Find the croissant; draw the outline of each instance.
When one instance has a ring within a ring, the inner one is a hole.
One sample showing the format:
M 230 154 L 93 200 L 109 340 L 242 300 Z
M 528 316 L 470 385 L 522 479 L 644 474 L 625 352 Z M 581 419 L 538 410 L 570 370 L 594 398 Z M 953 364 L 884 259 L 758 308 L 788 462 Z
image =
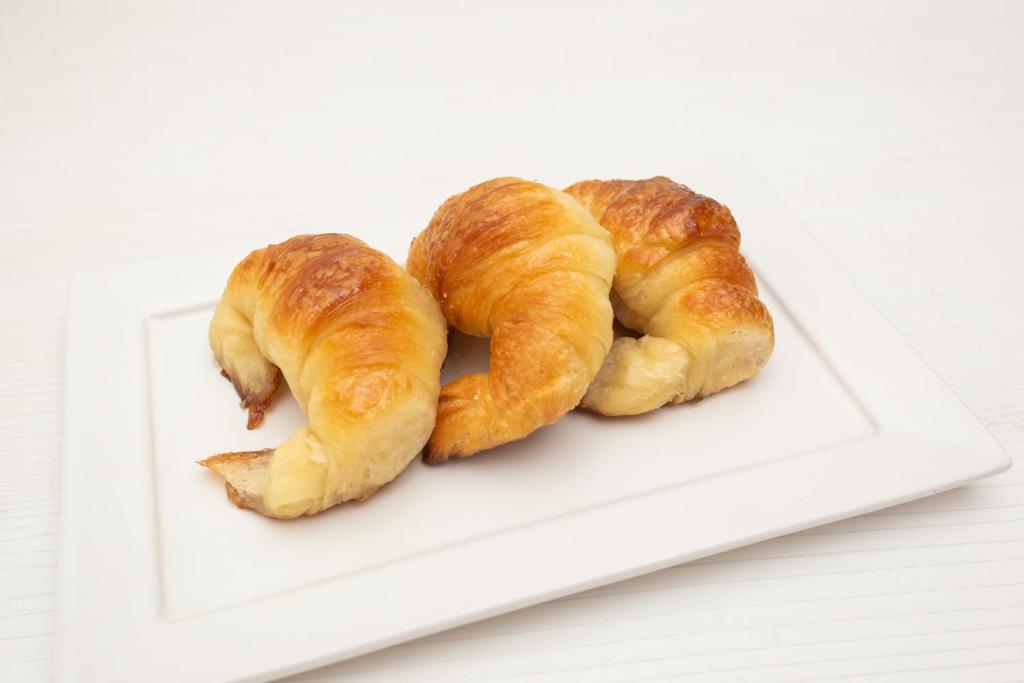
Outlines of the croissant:
M 240 507 L 252 509 L 270 517 L 287 518 L 313 514 L 344 501 L 364 499 L 402 472 L 424 445 L 433 427 L 440 384 L 440 369 L 446 350 L 446 328 L 438 306 L 428 293 L 391 259 L 347 234 L 303 235 L 250 253 L 233 271 L 212 319 L 208 337 L 215 356 L 248 408 L 248 428 L 258 427 L 282 374 L 310 421 L 275 449 L 216 455 L 200 462 L 224 478 L 229 499 Z
M 567 188 L 611 234 L 619 260 L 612 295 L 617 319 L 627 327 L 645 334 L 641 339 L 617 338 L 600 372 L 582 400 L 585 407 L 607 415 L 640 414 L 670 402 L 676 403 L 711 394 L 754 376 L 767 361 L 774 347 L 773 319 L 759 298 L 755 277 L 739 251 L 740 234 L 730 209 L 663 176 L 642 180 L 581 181 Z
M 524 437 L 542 426 L 550 424 L 577 406 L 611 346 L 613 314 L 608 296 L 615 269 L 615 256 L 608 233 L 571 196 L 540 184 L 508 176 L 487 181 L 447 200 L 436 212 L 429 224 L 412 242 L 407 269 L 436 297 L 449 324 L 466 334 L 490 338 L 490 372 L 466 375 L 446 385 L 440 393 L 437 422 L 424 455 L 429 463 L 467 456 Z

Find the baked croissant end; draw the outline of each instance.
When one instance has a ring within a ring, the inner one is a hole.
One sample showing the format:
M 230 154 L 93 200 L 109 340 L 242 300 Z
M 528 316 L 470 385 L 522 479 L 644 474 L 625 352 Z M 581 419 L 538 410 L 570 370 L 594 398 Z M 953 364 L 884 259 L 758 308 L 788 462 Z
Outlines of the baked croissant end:
M 739 251 L 740 234 L 730 209 L 663 176 L 642 180 L 582 181 L 567 188 L 611 234 L 619 261 L 612 294 L 616 317 L 627 327 L 646 335 L 639 339 L 617 338 L 598 376 L 588 390 L 582 405 L 604 415 L 642 414 L 664 405 L 706 396 L 753 377 L 767 361 L 774 347 L 773 319 L 759 298 L 755 277 Z
M 615 269 L 615 256 L 608 233 L 571 196 L 538 183 L 511 177 L 489 180 L 447 200 L 411 245 L 407 269 L 436 297 L 449 324 L 467 334 L 490 338 L 490 372 L 466 375 L 446 385 L 441 392 L 436 426 L 424 454 L 428 463 L 463 457 L 521 438 L 554 421 L 577 406 L 611 346 L 613 314 L 608 296 Z
M 199 463 L 225 478 L 228 497 L 235 504 L 278 519 L 310 515 L 344 501 L 364 499 L 400 474 L 421 450 L 433 427 L 440 384 L 440 370 L 447 346 L 445 322 L 434 299 L 393 260 L 347 234 L 303 235 L 251 253 L 234 269 L 212 319 L 208 337 L 215 356 L 249 410 L 248 428 L 257 427 L 278 383 L 280 370 L 310 422 L 272 450 L 218 454 Z

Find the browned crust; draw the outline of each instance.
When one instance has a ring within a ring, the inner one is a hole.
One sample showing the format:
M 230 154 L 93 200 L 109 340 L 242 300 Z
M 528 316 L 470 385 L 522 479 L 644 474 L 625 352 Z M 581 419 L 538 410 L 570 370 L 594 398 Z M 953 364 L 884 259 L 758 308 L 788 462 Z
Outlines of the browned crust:
M 262 395 L 245 392 L 237 381 L 225 370 L 221 369 L 220 374 L 231 382 L 241 400 L 241 406 L 248 411 L 246 429 L 252 430 L 260 426 L 264 420 L 266 410 L 270 405 L 272 396 L 279 386 L 281 377 L 279 372 L 275 374 L 274 381 L 271 389 Z
M 306 341 L 312 341 L 341 314 L 358 317 L 356 306 L 366 297 L 388 297 L 399 285 L 399 268 L 389 257 L 369 247 L 360 240 L 347 235 L 325 234 L 300 236 L 269 247 L 263 253 L 263 264 L 257 279 L 259 289 L 276 300 L 267 317 L 267 325 L 274 329 L 290 331 L 302 330 Z M 375 317 L 367 323 L 381 322 L 382 311 L 379 306 L 370 306 Z
M 721 282 L 724 287 L 721 298 L 723 304 L 728 303 L 735 288 L 745 289 L 756 299 L 757 287 L 754 275 L 739 251 L 740 233 L 734 217 L 726 206 L 664 176 L 658 176 L 643 180 L 589 180 L 576 183 L 566 188 L 567 193 L 576 197 L 611 234 L 619 258 L 618 276 L 628 282 L 642 279 L 667 257 L 678 252 L 700 249 L 701 261 L 693 273 L 699 278 Z
M 449 460 L 467 457 L 474 453 L 462 453 L 458 443 L 452 445 L 446 448 L 437 447 L 431 440 L 424 449 L 422 453 L 422 461 L 427 464 L 432 465 L 439 465 L 448 462 Z
M 215 465 L 223 463 L 232 463 L 240 461 L 246 461 L 263 456 L 269 455 L 274 451 L 273 447 L 256 451 L 228 452 L 215 455 L 196 462 L 202 466 L 213 470 Z
M 740 233 L 734 218 L 726 206 L 664 176 L 640 180 L 593 180 L 576 183 L 564 189 L 567 193 L 576 197 L 611 234 L 620 260 L 620 271 L 624 268 L 651 269 L 667 256 L 700 240 L 713 240 L 734 246 L 738 255 Z

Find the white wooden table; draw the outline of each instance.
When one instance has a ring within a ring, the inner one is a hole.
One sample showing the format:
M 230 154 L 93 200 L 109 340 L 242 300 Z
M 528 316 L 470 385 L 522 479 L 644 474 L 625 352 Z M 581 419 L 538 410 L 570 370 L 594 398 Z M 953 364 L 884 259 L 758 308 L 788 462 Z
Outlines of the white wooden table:
M 263 244 L 302 230 L 337 229 L 372 237 L 373 225 L 350 225 L 331 188 L 354 184 L 379 201 L 384 218 L 396 189 L 429 175 L 488 177 L 505 172 L 534 177 L 563 157 L 675 160 L 693 146 L 738 149 L 747 155 L 866 293 L 1020 463 L 1024 455 L 1024 156 L 1024 4 L 1006 3 L 559 3 L 384 5 L 365 3 L 84 3 L 73 6 L 0 1 L 0 607 L 0 681 L 46 681 L 51 671 L 61 439 L 65 288 L 71 272 L 163 254 L 180 257 L 185 278 L 190 254 L 225 241 Z M 717 681 L 867 680 L 1024 681 L 1024 475 L 1019 468 L 967 488 L 661 572 L 439 635 L 298 677 L 302 680 L 418 681 L 491 680 L 612 681 L 670 679 Z

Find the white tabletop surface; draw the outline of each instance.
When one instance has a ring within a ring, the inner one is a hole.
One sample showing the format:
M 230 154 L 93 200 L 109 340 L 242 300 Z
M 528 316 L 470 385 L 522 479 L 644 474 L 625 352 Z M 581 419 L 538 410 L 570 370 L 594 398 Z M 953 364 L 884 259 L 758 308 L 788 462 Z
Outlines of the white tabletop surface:
M 61 444 L 65 292 L 72 271 L 162 255 L 180 258 L 185 278 L 191 253 L 234 240 L 257 246 L 300 231 L 347 230 L 372 240 L 373 225 L 348 225 L 331 187 L 355 184 L 380 201 L 382 220 L 404 185 L 441 174 L 456 182 L 508 173 L 538 177 L 564 157 L 677 160 L 693 147 L 737 149 L 746 155 L 884 314 L 1014 456 L 1018 467 L 992 479 L 907 505 L 761 544 L 451 631 L 297 677 L 309 681 L 613 681 L 675 679 L 706 681 L 886 680 L 1024 681 L 1024 312 L 1024 3 L 555 3 L 394 5 L 373 3 L 64 3 L 0 1 L 0 639 L 0 681 L 46 681 L 51 673 Z

